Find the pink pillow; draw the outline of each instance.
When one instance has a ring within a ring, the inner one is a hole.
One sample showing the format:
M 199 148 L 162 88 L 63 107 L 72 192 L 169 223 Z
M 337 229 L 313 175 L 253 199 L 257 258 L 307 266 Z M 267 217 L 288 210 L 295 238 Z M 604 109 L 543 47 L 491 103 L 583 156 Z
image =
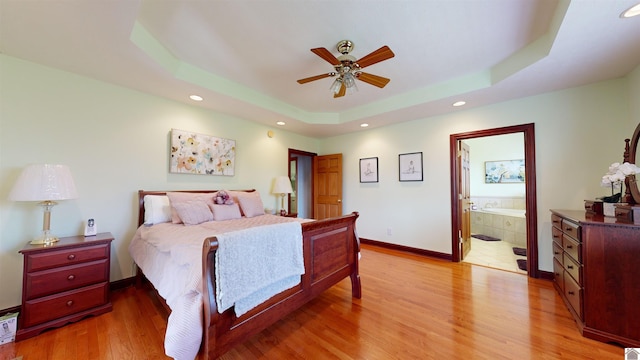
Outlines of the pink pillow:
M 213 204 L 209 205 L 210 209 L 213 214 L 213 221 L 221 221 L 228 220 L 237 219 L 241 218 L 241 215 L 239 207 L 237 203 L 229 205 L 225 205 Z
M 205 222 L 213 220 L 213 216 L 211 211 L 209 207 L 205 202 L 201 201 L 191 201 L 187 202 L 181 202 L 173 205 L 176 211 L 182 221 L 185 225 L 196 225 Z
M 240 207 L 244 215 L 249 218 L 257 216 L 264 215 L 264 207 L 260 195 L 258 191 L 252 192 L 239 192 L 237 195 Z
M 166 194 L 169 198 L 171 206 L 172 219 L 172 223 L 179 224 L 183 222 L 180 217 L 175 208 L 175 204 L 183 203 L 191 201 L 203 201 L 206 205 L 213 204 L 213 199 L 214 193 L 199 193 L 177 192 L 167 192 Z

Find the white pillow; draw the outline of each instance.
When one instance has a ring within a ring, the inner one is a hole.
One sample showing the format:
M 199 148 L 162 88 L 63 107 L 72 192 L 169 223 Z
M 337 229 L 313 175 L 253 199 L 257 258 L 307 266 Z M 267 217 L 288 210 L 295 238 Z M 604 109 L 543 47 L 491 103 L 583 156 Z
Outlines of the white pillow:
M 172 220 L 172 216 L 170 204 L 168 196 L 164 195 L 145 195 L 144 200 L 145 217 L 144 222 L 145 225 L 151 225 L 160 223 L 169 222 Z
M 249 218 L 257 216 L 264 215 L 264 207 L 260 195 L 258 191 L 254 191 L 252 192 L 238 192 L 237 196 L 242 212 L 245 217 Z

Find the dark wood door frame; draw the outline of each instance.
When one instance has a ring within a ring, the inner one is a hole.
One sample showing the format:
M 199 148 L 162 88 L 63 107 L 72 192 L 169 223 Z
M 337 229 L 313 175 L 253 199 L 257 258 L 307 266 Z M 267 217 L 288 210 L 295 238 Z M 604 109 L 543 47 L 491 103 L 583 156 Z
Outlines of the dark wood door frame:
M 537 212 L 536 181 L 535 150 L 535 130 L 534 123 L 526 124 L 454 134 L 450 135 L 450 160 L 451 182 L 451 208 L 452 230 L 452 261 L 459 262 L 461 257 L 458 236 L 461 229 L 459 215 L 459 197 L 460 191 L 457 180 L 460 175 L 457 153 L 457 142 L 467 139 L 523 132 L 524 136 L 525 178 L 526 225 L 527 241 L 527 270 L 530 277 L 539 278 L 540 274 L 538 267 Z

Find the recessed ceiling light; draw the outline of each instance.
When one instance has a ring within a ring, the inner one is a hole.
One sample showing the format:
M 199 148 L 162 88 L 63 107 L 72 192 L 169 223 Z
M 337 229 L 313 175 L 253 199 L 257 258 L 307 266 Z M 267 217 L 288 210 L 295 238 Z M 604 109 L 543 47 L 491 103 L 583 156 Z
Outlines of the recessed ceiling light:
M 197 95 L 190 95 L 189 98 L 195 101 L 201 101 L 204 99 L 201 96 Z
M 279 121 L 275 123 L 278 124 L 276 125 L 282 126 L 286 125 L 286 123 L 282 121 Z
M 454 103 L 453 102 L 452 106 L 457 107 L 465 105 L 467 103 L 464 101 L 458 101 Z
M 635 16 L 640 15 L 640 3 L 635 5 L 623 12 L 620 16 L 622 18 L 629 18 Z
M 364 127 L 368 127 L 370 125 L 367 123 L 363 123 L 359 125 L 364 128 Z

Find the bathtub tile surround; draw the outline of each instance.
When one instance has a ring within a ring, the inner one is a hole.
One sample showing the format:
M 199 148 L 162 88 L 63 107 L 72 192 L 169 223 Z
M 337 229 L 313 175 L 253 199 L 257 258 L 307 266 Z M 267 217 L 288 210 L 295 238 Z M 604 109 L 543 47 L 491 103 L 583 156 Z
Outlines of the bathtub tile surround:
M 526 222 L 524 216 L 510 211 L 505 211 L 501 212 L 500 209 L 516 209 L 525 211 L 525 201 L 524 197 L 473 197 L 472 195 L 471 200 L 479 209 L 471 212 L 471 232 L 477 234 L 483 234 L 498 238 L 515 246 L 520 247 L 526 247 Z

